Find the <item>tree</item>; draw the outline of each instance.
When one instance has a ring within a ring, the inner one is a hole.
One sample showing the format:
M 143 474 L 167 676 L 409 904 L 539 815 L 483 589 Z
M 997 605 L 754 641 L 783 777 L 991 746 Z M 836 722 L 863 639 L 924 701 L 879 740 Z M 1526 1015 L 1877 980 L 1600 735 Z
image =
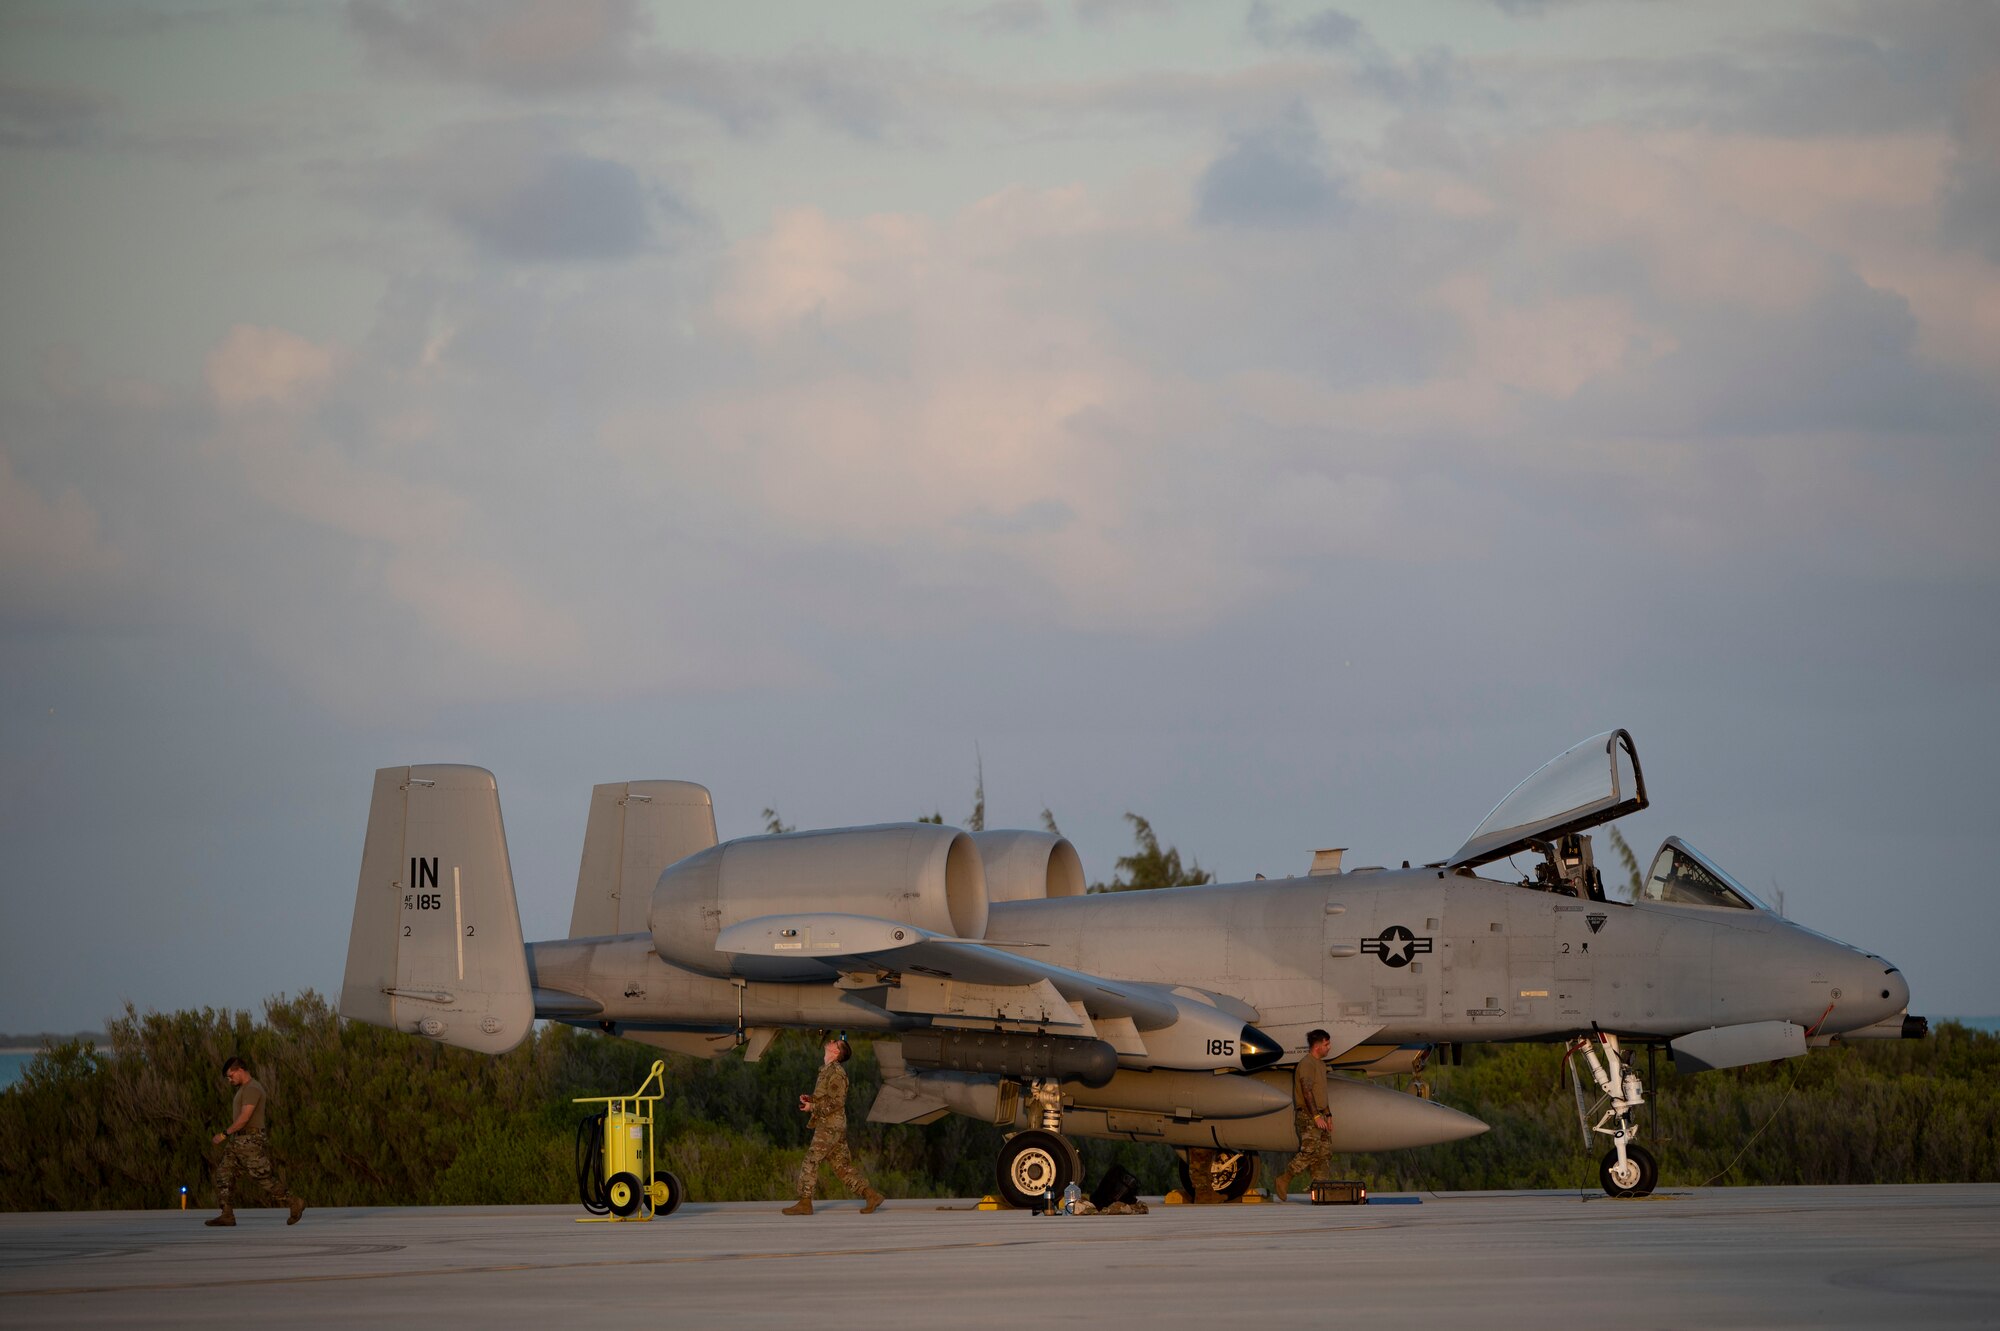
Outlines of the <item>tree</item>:
M 774 808 L 766 807 L 761 812 L 766 821 L 767 834 L 776 835 L 788 834 L 794 831 L 796 827 L 784 823 Z
M 1200 866 L 1197 859 L 1191 859 L 1185 868 L 1176 847 L 1162 848 L 1148 820 L 1128 811 L 1124 816 L 1133 825 L 1137 851 L 1116 861 L 1118 873 L 1110 883 L 1093 884 L 1089 890 L 1095 892 L 1138 890 L 1203 884 L 1213 881 L 1214 875 Z
M 1635 855 L 1631 848 L 1616 828 L 1614 826 L 1606 828 L 1612 846 L 1620 858 L 1629 875 L 1629 890 L 1626 894 L 1626 900 L 1637 900 L 1642 886 L 1642 873 Z

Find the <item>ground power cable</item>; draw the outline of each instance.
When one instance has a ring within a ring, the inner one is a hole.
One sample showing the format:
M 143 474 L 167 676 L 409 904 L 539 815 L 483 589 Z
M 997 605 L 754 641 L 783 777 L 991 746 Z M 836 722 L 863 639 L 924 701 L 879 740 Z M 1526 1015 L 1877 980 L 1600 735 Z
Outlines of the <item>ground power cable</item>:
M 1729 1163 L 1719 1172 L 1697 1186 L 1705 1188 L 1730 1173 L 1759 1137 L 1776 1121 L 1788 1104 L 1796 1088 L 1796 1065 L 1788 1065 L 1785 1093 L 1771 1115 L 1743 1145 Z

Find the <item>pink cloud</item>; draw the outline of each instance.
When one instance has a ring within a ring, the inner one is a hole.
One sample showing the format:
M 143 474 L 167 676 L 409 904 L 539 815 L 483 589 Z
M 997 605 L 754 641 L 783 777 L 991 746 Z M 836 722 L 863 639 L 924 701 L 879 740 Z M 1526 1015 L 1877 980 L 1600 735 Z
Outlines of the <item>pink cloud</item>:
M 288 408 L 310 404 L 333 381 L 339 357 L 336 349 L 318 344 L 283 329 L 240 324 L 233 327 L 209 354 L 205 364 L 205 380 L 213 402 L 226 413 L 261 406 Z
M 0 611 L 7 614 L 62 615 L 74 612 L 80 603 L 111 588 L 125 566 L 119 552 L 104 540 L 98 515 L 79 490 L 66 486 L 47 496 L 15 472 L 11 459 L 0 451 Z

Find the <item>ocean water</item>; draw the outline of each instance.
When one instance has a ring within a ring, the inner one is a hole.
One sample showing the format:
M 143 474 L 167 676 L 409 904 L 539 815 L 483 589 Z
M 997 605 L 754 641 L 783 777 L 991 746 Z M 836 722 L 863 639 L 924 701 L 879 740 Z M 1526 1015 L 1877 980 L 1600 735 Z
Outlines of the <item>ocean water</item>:
M 19 1080 L 34 1055 L 30 1053 L 0 1052 L 0 1090 L 10 1086 Z
M 0 1050 L 0 1092 L 12 1086 L 21 1079 L 29 1065 L 36 1055 L 34 1050 Z

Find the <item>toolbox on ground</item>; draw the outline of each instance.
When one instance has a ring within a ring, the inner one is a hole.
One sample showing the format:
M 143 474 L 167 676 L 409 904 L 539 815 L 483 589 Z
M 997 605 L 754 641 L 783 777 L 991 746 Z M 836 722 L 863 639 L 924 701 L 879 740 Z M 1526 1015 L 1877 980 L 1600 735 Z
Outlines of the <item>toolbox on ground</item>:
M 1310 1195 L 1313 1204 L 1365 1204 L 1367 1200 L 1367 1190 L 1364 1184 L 1357 1181 L 1343 1181 L 1318 1179 L 1311 1182 Z

